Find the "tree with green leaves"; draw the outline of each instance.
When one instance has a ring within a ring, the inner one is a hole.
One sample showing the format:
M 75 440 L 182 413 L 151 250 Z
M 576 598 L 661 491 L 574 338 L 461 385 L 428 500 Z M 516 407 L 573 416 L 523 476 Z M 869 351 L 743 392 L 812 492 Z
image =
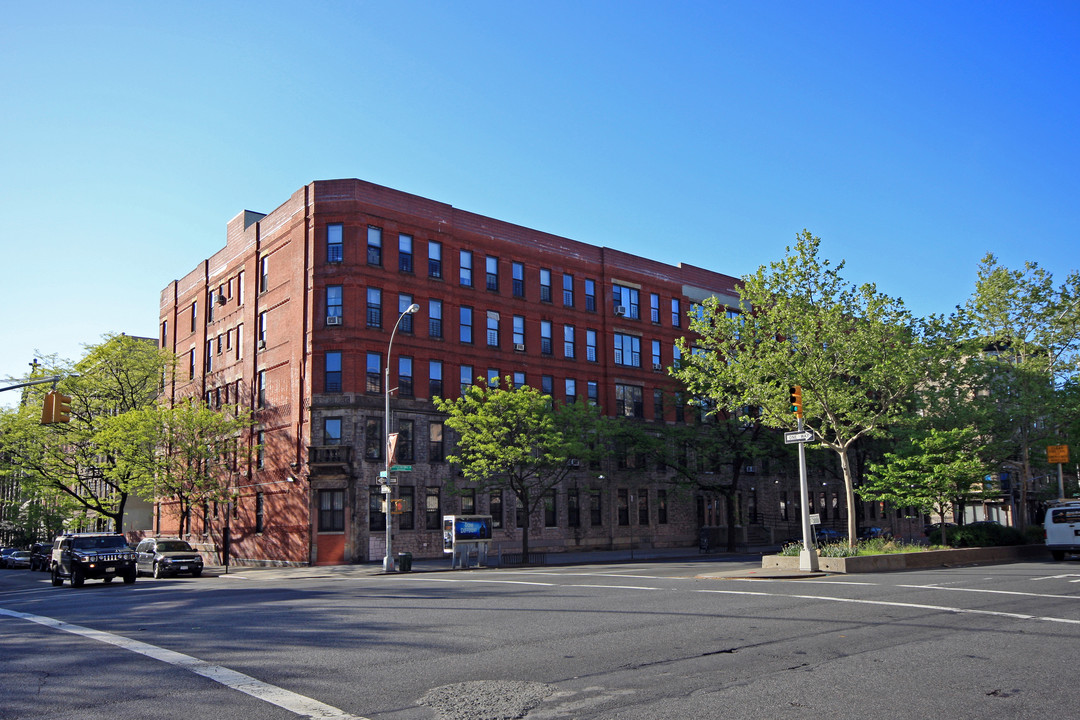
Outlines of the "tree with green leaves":
M 955 510 L 959 503 L 984 497 L 984 479 L 990 470 L 979 454 L 980 444 L 979 431 L 974 428 L 956 428 L 940 430 L 931 427 L 912 436 L 909 442 L 900 444 L 899 452 L 885 453 L 883 462 L 871 464 L 869 473 L 858 493 L 865 499 L 889 501 L 899 507 L 908 506 L 917 507 L 922 513 L 936 513 L 942 520 L 942 542 L 947 545 L 946 514 Z
M 680 342 L 683 360 L 674 372 L 691 394 L 709 399 L 719 411 L 748 406 L 758 408 L 763 425 L 786 430 L 796 429 L 797 420 L 790 407 L 789 386 L 802 386 L 805 426 L 813 431 L 818 443 L 836 453 L 845 483 L 849 542 L 853 542 L 856 534 L 854 473 L 849 453 L 861 438 L 879 435 L 909 411 L 914 387 L 931 380 L 945 362 L 948 349 L 940 320 L 924 322 L 913 317 L 900 299 L 888 297 L 871 284 L 856 286 L 842 279 L 843 261 L 836 265 L 820 257 L 820 239 L 803 230 L 785 257 L 742 279 L 738 312 L 715 297 L 707 298 L 691 321 L 691 329 L 700 337 L 692 343 Z
M 173 499 L 179 504 L 181 534 L 190 532 L 192 510 L 210 501 L 227 502 L 231 478 L 247 463 L 247 441 L 254 422 L 250 412 L 236 406 L 213 410 L 196 398 L 186 398 L 171 406 L 163 403 L 127 412 L 113 419 L 98 437 L 101 447 L 114 456 L 130 479 L 130 485 L 141 497 Z
M 458 436 L 456 451 L 446 459 L 460 468 L 465 483 L 483 492 L 506 490 L 511 492 L 524 516 L 525 526 L 522 531 L 523 558 L 528 556 L 531 516 L 545 500 L 581 462 L 587 462 L 595 451 L 599 413 L 597 408 L 579 401 L 572 404 L 555 404 L 550 396 L 528 386 L 515 387 L 507 376 L 504 387 L 481 378 L 456 400 L 433 398 L 436 407 L 447 415 L 446 423 Z
M 1062 435 L 1078 410 L 1069 386 L 1077 380 L 1080 339 L 1080 273 L 1073 271 L 1062 284 L 1055 285 L 1052 274 L 1030 261 L 1020 270 L 1011 270 L 1001 265 L 993 254 L 988 254 L 980 264 L 975 291 L 960 313 L 964 323 L 958 337 L 967 346 L 968 385 L 974 410 L 982 415 L 981 427 L 986 444 L 994 450 L 1000 464 L 1019 475 L 1022 511 L 1016 519 L 1022 529 L 1029 520 L 1028 486 L 1038 465 L 1045 467 L 1045 446 L 1065 443 Z
M 3 449 L 23 471 L 23 482 L 35 484 L 34 492 L 45 499 L 54 497 L 58 506 L 75 505 L 86 521 L 96 518 L 107 518 L 116 531 L 120 531 L 125 506 L 133 487 L 134 476 L 129 466 L 101 443 L 102 433 L 123 414 L 153 405 L 164 378 L 175 361 L 170 354 L 158 349 L 154 340 L 122 335 L 105 335 L 101 343 L 88 346 L 85 356 L 76 362 L 50 357 L 34 371 L 36 377 L 60 376 L 58 390 L 72 398 L 70 422 L 40 425 L 41 407 L 47 387 L 39 386 L 27 389 L 22 406 L 2 416 L 0 434 Z

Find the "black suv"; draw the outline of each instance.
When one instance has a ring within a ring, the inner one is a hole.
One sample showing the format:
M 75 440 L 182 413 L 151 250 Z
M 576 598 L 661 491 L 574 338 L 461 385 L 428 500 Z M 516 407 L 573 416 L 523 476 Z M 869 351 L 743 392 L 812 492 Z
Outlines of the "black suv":
M 50 543 L 34 543 L 30 549 L 31 554 L 30 567 L 30 571 L 45 571 L 49 570 L 52 546 Z
M 136 555 L 128 545 L 123 535 L 114 533 L 71 533 L 57 537 L 54 542 L 50 566 L 52 585 L 61 586 L 65 578 L 69 578 L 73 587 L 80 587 L 86 579 L 103 579 L 107 584 L 119 575 L 127 585 L 136 582 Z

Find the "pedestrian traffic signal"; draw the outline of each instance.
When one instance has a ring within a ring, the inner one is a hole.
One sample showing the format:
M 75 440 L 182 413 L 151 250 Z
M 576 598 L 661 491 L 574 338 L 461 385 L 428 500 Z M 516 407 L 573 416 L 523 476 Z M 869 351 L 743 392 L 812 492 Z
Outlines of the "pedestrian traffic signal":
M 43 409 L 41 419 L 41 424 L 66 423 L 70 422 L 71 398 L 57 391 L 51 391 L 44 396 Z
M 803 403 L 801 386 L 790 386 L 789 391 L 791 411 L 799 418 L 803 418 Z

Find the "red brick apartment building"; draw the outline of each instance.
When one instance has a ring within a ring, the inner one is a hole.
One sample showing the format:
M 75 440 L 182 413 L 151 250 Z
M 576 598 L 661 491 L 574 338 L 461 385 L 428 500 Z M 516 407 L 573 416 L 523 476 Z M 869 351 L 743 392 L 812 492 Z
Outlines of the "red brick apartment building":
M 450 437 L 429 399 L 435 395 L 453 398 L 478 377 L 509 376 L 566 401 L 582 396 L 599 404 L 605 413 L 635 416 L 656 424 L 683 421 L 667 371 L 692 304 L 713 294 L 736 305 L 736 278 L 685 265 L 674 266 L 532 230 L 352 178 L 308 183 L 268 215 L 245 211 L 228 223 L 225 247 L 161 293 L 161 342 L 181 359 L 173 396 L 199 395 L 212 405 L 241 402 L 255 410 L 259 429 L 251 441 L 261 447 L 250 466 L 234 479 L 237 496 L 231 519 L 233 563 L 333 564 L 381 560 L 385 552 L 385 521 L 378 484 L 384 461 L 384 372 L 390 334 L 402 310 L 416 302 L 421 311 L 403 318 L 394 340 L 390 371 L 393 431 L 399 432 L 398 463 L 413 469 L 398 474 L 405 512 L 393 518 L 394 549 L 423 557 L 440 555 L 442 514 L 493 514 L 496 549 L 519 550 L 520 538 L 513 495 L 448 493 Z M 582 468 L 532 520 L 531 547 L 547 551 L 697 545 L 700 527 L 720 524 L 717 500 L 671 491 L 661 477 L 621 476 L 617 467 Z M 768 504 L 783 508 L 772 520 L 796 529 L 798 511 L 787 512 L 785 497 L 798 498 L 797 483 L 770 481 Z M 158 533 L 178 527 L 166 501 L 157 508 Z M 756 491 L 739 499 L 751 519 L 758 515 Z M 821 494 L 822 509 L 836 505 L 836 486 Z M 211 519 L 203 531 L 216 537 L 220 523 Z

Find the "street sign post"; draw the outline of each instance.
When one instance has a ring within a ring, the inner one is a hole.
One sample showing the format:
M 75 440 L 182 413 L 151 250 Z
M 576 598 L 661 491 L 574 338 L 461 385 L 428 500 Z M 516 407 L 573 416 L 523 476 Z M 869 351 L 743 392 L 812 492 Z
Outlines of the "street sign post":
M 1068 445 L 1047 446 L 1048 463 L 1056 463 L 1058 466 L 1058 476 L 1059 498 L 1064 498 L 1064 488 L 1062 464 L 1069 462 L 1069 449 Z
M 414 468 L 410 465 L 392 465 L 389 470 L 392 472 L 411 472 Z

